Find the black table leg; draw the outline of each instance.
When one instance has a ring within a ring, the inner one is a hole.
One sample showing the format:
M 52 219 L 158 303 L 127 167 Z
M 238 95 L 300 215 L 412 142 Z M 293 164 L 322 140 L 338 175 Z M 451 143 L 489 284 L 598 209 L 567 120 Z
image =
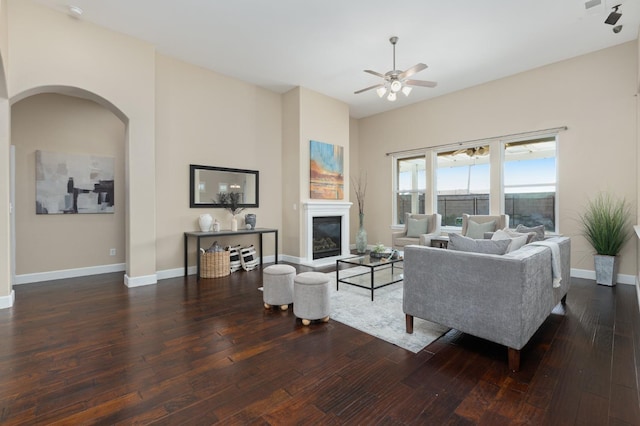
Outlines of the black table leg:
M 263 233 L 260 233 L 259 236 L 259 242 L 260 260 L 260 266 L 262 270 L 263 264 Z
M 200 261 L 201 258 L 200 253 L 201 243 L 201 239 L 198 235 L 197 240 L 197 250 L 196 254 L 197 258 L 197 272 L 196 270 L 197 276 L 197 281 L 201 280 L 200 279 L 200 266 L 201 268 Z
M 184 276 L 187 277 L 188 275 L 188 238 L 186 234 L 184 236 Z
M 275 264 L 278 264 L 278 232 L 276 229 L 275 234 Z

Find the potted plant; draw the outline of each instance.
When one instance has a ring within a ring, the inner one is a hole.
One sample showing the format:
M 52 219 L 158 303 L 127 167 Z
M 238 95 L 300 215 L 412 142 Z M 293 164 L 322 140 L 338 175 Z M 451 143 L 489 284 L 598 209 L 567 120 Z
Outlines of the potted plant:
M 619 259 L 618 254 L 631 235 L 631 213 L 630 204 L 623 198 L 618 198 L 606 192 L 601 192 L 596 197 L 589 201 L 580 217 L 582 228 L 582 233 L 597 253 L 594 258 L 597 283 L 610 286 L 616 285 Z
M 232 215 L 231 226 L 231 231 L 237 231 L 237 220 L 236 215 L 243 211 L 245 209 L 239 206 L 241 201 L 241 194 L 234 192 L 220 192 L 216 202 L 220 205 L 227 209 Z

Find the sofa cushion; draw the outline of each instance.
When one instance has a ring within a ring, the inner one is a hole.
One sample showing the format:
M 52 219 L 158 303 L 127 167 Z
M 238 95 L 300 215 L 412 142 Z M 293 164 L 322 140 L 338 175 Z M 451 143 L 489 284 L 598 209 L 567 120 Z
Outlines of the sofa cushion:
M 467 227 L 466 236 L 473 239 L 480 239 L 484 238 L 484 232 L 494 232 L 496 229 L 496 221 L 494 220 L 487 222 L 482 223 L 478 223 L 472 220 L 468 220 Z
M 428 224 L 428 218 L 421 219 L 417 219 L 409 218 L 407 225 L 407 232 L 406 237 L 412 238 L 416 238 L 423 234 L 427 234 Z
M 527 227 L 521 224 L 520 224 L 516 227 L 515 231 L 517 232 L 524 233 L 535 232 L 536 234 L 532 241 L 528 241 L 530 242 L 537 241 L 543 241 L 545 238 L 545 229 L 544 225 L 541 225 L 533 227 Z
M 467 237 L 454 233 L 449 233 L 449 238 L 448 249 L 451 250 L 489 254 L 493 254 L 502 255 L 506 253 L 512 240 L 498 240 L 476 239 Z
M 498 230 L 492 235 L 491 240 L 495 241 L 500 240 L 509 240 L 510 242 L 507 252 L 511 252 L 519 249 L 527 243 L 529 236 L 528 234 L 524 234 L 513 232 L 509 232 L 506 230 Z

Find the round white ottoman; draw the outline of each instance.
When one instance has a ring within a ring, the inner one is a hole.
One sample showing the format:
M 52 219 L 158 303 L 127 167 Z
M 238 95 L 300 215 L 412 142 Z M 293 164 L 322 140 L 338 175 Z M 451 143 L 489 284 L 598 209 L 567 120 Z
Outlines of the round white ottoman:
M 329 321 L 330 309 L 329 279 L 327 275 L 319 272 L 304 272 L 296 276 L 294 280 L 293 305 L 293 309 L 295 316 L 301 319 L 304 325 L 308 325 L 311 320 L 321 319 L 325 322 Z
M 296 274 L 296 270 L 292 265 L 276 264 L 266 267 L 263 271 L 263 297 L 264 305 L 266 309 L 279 305 L 282 310 L 287 310 L 289 304 L 293 303 L 293 292 L 294 278 Z

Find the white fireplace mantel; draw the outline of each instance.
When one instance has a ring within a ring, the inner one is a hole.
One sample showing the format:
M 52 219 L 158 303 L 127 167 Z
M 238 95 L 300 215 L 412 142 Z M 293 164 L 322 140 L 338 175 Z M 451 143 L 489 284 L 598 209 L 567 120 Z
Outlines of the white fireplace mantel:
M 302 202 L 304 214 L 304 225 L 303 236 L 304 240 L 302 258 L 303 264 L 315 266 L 330 263 L 335 261 L 336 257 L 313 260 L 313 217 L 324 217 L 339 216 L 341 219 L 341 256 L 337 257 L 349 256 L 350 252 L 349 211 L 352 205 L 352 202 L 336 201 L 325 201 L 309 200 Z

